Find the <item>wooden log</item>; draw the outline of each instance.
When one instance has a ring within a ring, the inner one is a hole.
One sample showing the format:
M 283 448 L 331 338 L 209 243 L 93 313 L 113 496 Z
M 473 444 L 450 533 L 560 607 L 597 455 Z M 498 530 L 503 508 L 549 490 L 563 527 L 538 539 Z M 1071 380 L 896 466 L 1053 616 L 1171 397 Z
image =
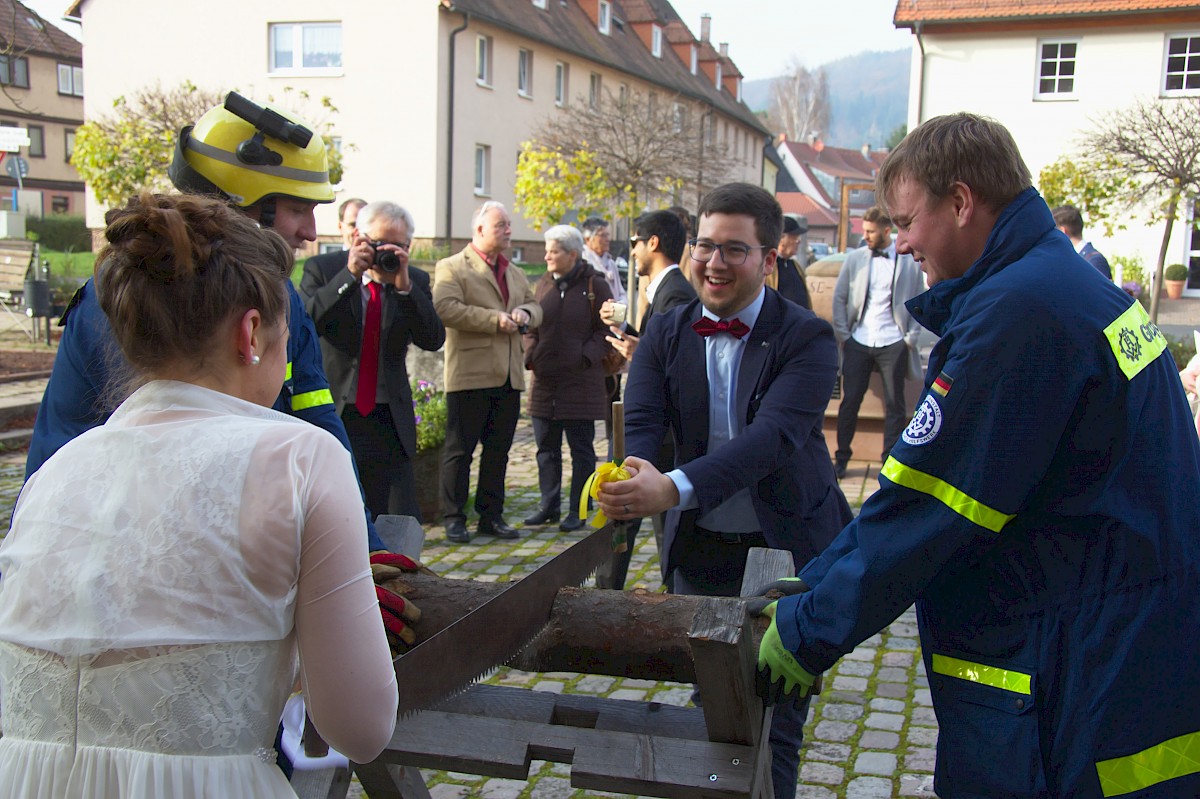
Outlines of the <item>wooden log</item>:
M 509 665 L 525 671 L 562 671 L 685 683 L 697 681 L 688 635 L 695 615 L 705 597 L 661 594 L 643 590 L 621 591 L 568 587 L 560 590 L 552 609 L 550 624 Z M 420 638 L 430 637 L 505 589 L 505 584 L 452 579 L 423 574 L 407 574 L 388 583 L 387 587 L 415 602 L 423 614 L 415 629 Z M 736 598 L 718 601 L 736 603 Z

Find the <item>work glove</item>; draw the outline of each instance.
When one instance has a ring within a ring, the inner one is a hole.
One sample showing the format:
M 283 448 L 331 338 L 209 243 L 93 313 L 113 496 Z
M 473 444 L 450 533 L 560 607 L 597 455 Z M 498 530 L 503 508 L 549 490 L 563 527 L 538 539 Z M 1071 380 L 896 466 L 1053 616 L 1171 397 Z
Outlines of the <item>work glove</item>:
M 404 555 L 377 550 L 370 555 L 372 575 L 386 633 L 393 658 L 401 655 L 416 644 L 417 638 L 411 626 L 420 620 L 421 611 L 415 604 L 381 585 L 405 573 L 423 572 L 430 574 L 434 573 L 418 562 Z
M 749 599 L 746 606 L 747 611 L 752 615 L 762 615 L 765 607 L 773 601 L 788 596 L 796 595 L 809 591 L 810 587 L 799 577 L 790 577 L 777 580 L 762 589 L 759 595 Z
M 757 665 L 756 691 L 763 700 L 765 705 L 776 705 L 786 700 L 795 701 L 800 700 L 811 691 L 816 677 L 803 669 L 792 654 L 783 644 L 776 625 L 775 617 L 778 599 L 768 603 L 757 615 L 769 617 L 770 623 L 759 645 Z

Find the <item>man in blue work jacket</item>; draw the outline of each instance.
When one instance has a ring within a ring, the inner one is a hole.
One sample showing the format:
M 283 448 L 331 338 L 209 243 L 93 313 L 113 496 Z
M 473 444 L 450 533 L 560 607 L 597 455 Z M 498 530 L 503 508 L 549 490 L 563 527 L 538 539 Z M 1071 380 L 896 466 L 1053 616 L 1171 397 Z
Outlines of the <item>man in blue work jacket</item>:
M 231 92 L 225 104 L 209 110 L 195 125 L 182 128 L 168 173 L 175 186 L 185 193 L 213 195 L 230 201 L 265 228 L 274 229 L 295 249 L 316 238 L 315 205 L 333 201 L 323 140 L 301 121 L 269 108 L 261 108 Z M 127 382 L 126 366 L 98 300 L 95 280 L 90 280 L 74 295 L 60 323 L 64 328 L 52 373 L 38 411 L 26 465 L 26 479 L 63 445 L 88 429 L 103 424 L 122 399 Z M 273 407 L 330 431 L 349 451 L 348 435 L 336 410 L 323 368 L 316 331 L 293 284 L 287 283 L 290 305 L 286 382 Z M 379 594 L 389 638 L 398 652 L 415 639 L 405 620 L 411 613 L 403 601 L 380 587 Z M 368 510 L 364 508 L 371 562 L 404 569 L 409 563 L 387 554 Z
M 760 649 L 761 690 L 770 700 L 803 685 L 916 602 L 924 660 L 940 729 L 934 787 L 940 797 L 1180 797 L 1200 794 L 1200 452 L 1176 368 L 1162 335 L 1141 307 L 1082 260 L 1058 232 L 1008 131 L 992 120 L 962 113 L 925 121 L 894 149 L 877 176 L 877 192 L 900 231 L 896 246 L 919 261 L 932 288 L 907 303 L 916 319 L 942 338 L 932 352 L 921 405 L 882 469 L 879 489 L 829 547 L 798 574 L 811 589 L 765 606 L 772 621 Z

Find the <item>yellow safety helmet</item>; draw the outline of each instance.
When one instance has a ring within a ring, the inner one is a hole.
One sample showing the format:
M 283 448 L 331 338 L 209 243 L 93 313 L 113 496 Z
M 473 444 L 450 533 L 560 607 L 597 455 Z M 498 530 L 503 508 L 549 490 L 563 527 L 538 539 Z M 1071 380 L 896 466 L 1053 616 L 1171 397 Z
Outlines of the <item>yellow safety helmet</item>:
M 333 202 L 334 193 L 330 183 L 324 142 L 307 124 L 287 112 L 269 107 L 262 108 L 231 91 L 223 105 L 211 109 L 193 126 L 184 127 L 180 132 L 168 174 L 175 187 L 186 193 L 223 195 L 239 207 L 246 208 L 275 197 L 288 197 L 316 203 Z

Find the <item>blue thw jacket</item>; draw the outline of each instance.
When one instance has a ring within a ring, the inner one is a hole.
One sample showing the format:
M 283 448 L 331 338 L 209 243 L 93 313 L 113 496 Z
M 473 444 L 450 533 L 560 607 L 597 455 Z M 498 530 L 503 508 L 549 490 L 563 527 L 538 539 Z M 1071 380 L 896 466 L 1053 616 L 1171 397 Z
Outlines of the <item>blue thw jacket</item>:
M 121 381 L 126 365 L 105 315 L 100 307 L 94 282 L 89 279 L 73 296 L 60 322 L 64 329 L 50 378 L 39 407 L 26 464 L 26 480 L 63 445 L 85 431 L 106 421 L 114 407 L 113 382 Z M 288 281 L 289 311 L 288 363 L 284 387 L 274 405 L 274 409 L 302 419 L 330 432 L 350 451 L 350 446 L 344 426 L 336 411 L 324 372 L 316 332 L 294 287 Z M 366 511 L 369 550 L 386 550 L 372 523 L 370 511 Z
M 979 260 L 961 278 L 944 281 L 907 303 L 916 319 L 942 338 L 932 352 L 921 405 L 882 470 L 879 489 L 827 550 L 800 571 L 812 592 L 780 601 L 777 617 L 782 639 L 806 669 L 817 674 L 916 602 L 924 660 L 940 728 L 934 789 L 943 797 L 1179 797 L 1200 795 L 1200 450 L 1178 375 L 1164 338 L 1142 308 L 1075 254 L 1037 193 L 1029 188 L 1002 212 Z

